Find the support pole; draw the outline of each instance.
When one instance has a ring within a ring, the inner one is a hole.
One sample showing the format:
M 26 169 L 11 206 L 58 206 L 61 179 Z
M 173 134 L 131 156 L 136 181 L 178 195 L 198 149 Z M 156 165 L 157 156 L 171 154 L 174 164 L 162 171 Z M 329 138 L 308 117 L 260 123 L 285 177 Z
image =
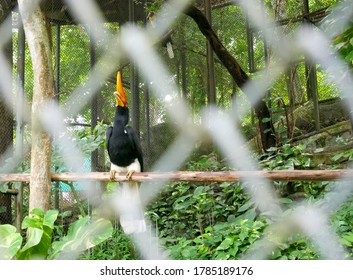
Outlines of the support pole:
M 60 68 L 61 64 L 60 57 L 61 55 L 60 51 L 61 37 L 60 39 L 61 33 L 61 28 L 60 24 L 56 24 L 56 38 L 55 57 L 55 63 L 56 71 L 55 75 L 56 94 L 56 98 L 59 103 L 60 87 Z
M 24 136 L 23 132 L 24 128 L 23 117 L 23 107 L 24 89 L 25 67 L 25 35 L 21 19 L 19 15 L 18 28 L 18 42 L 17 47 L 18 51 L 17 64 L 17 94 L 18 96 L 16 104 L 16 140 L 15 151 L 16 155 L 23 155 L 23 150 Z M 17 188 L 18 192 L 16 199 L 16 207 L 15 211 L 16 215 L 15 220 L 15 225 L 19 233 L 21 230 L 21 226 L 23 218 L 23 188 L 22 184 Z
M 184 35 L 182 39 L 181 52 L 181 78 L 182 92 L 182 96 L 186 101 L 187 99 L 187 62 L 185 42 Z
M 208 104 L 216 104 L 216 86 L 215 78 L 214 57 L 213 50 L 211 44 L 207 39 L 207 67 L 208 87 Z M 205 15 L 210 25 L 212 26 L 212 9 L 210 0 L 204 0 L 205 8 Z
M 270 63 L 270 56 L 268 43 L 265 37 L 263 37 L 263 39 L 264 47 L 263 45 L 264 50 L 265 68 L 267 68 L 268 70 Z M 268 107 L 272 115 L 272 109 L 271 111 L 272 106 L 271 89 L 267 90 L 266 95 Z
M 306 70 L 306 74 L 307 86 L 308 97 L 313 103 L 313 114 L 315 125 L 315 131 L 320 131 L 320 126 L 319 105 L 319 101 L 317 87 L 317 82 L 316 65 L 306 61 L 305 66 Z
M 0 121 L 0 154 L 5 160 L 5 156 L 8 151 L 13 151 L 13 138 L 14 140 L 13 128 L 14 124 L 13 119 L 14 119 L 13 114 L 14 114 L 12 106 L 7 106 L 5 100 L 0 99 L 0 110 L 1 114 Z M 12 20 L 6 20 L 7 16 L 11 18 L 11 11 L 7 10 L 6 14 L 2 9 L 0 13 L 4 12 L 0 17 L 0 21 L 3 37 L 10 39 L 6 42 L 3 42 L 2 48 L 0 51 L 7 61 L 10 69 L 7 70 L 12 74 L 12 53 L 13 55 L 12 46 Z M 12 223 L 12 210 L 11 195 L 4 193 L 0 192 L 0 208 L 4 207 L 0 214 L 0 224 Z M 7 87 L 9 91 L 7 94 L 11 95 L 12 91 L 12 82 L 10 79 L 8 82 L 9 83 L 8 87 L 3 86 L 3 91 Z M 0 89 L 0 96 L 5 94 L 5 92 L 1 92 L 2 90 Z M 8 104 L 16 102 L 8 100 Z M 9 185 L 9 189 L 13 186 Z M 10 152 L 8 155 L 10 156 Z
M 253 32 L 248 19 L 247 17 L 246 22 L 247 40 L 248 58 L 248 66 L 250 74 L 255 72 L 254 53 L 254 45 Z
M 91 94 L 95 94 L 94 95 L 91 102 L 91 128 L 92 132 L 93 130 L 97 125 L 98 121 L 98 104 L 97 95 L 94 93 Z M 93 68 L 96 62 L 96 44 L 91 37 L 90 44 L 90 65 L 91 69 Z M 97 170 L 98 162 L 98 151 L 96 150 L 92 152 L 91 157 L 91 168 L 92 172 Z M 95 28 L 94 26 L 91 28 Z
M 255 71 L 254 51 L 254 42 L 253 31 L 250 25 L 250 23 L 248 17 L 246 19 L 246 24 L 247 40 L 248 60 L 248 65 L 249 73 L 254 73 Z M 254 125 L 255 123 L 255 116 L 253 108 L 251 111 L 251 124 Z
M 149 84 L 147 81 L 145 84 L 145 101 L 144 99 L 145 107 L 145 116 L 146 124 L 145 122 L 146 127 L 146 131 L 147 147 L 146 155 L 150 160 L 151 152 L 150 154 L 151 148 L 151 136 L 150 117 L 150 102 L 149 104 L 150 96 L 150 89 Z
M 309 62 L 307 58 L 305 63 L 307 87 L 308 100 L 312 100 L 314 109 L 313 113 L 315 125 L 315 131 L 320 131 L 320 125 L 319 106 L 318 89 L 317 85 L 317 81 L 316 64 Z M 304 14 L 309 14 L 310 12 L 309 4 L 309 0 L 304 0 L 303 3 L 304 4 L 303 9 Z
M 56 36 L 55 57 L 55 84 L 56 94 L 55 98 L 58 104 L 59 106 L 60 104 L 60 68 L 61 64 L 60 57 L 61 55 L 60 50 L 61 38 L 60 40 L 61 32 L 61 28 L 60 23 L 56 24 Z M 55 184 L 54 197 L 54 203 L 55 209 L 59 209 L 60 207 L 60 199 L 59 195 L 60 191 L 60 182 L 56 182 Z
M 138 136 L 140 136 L 140 115 L 139 104 L 140 106 L 139 97 L 139 91 L 138 72 L 134 64 L 130 62 L 130 84 L 131 98 L 132 98 L 131 102 L 132 104 L 131 109 L 131 113 L 132 125 L 134 128 Z M 134 0 L 129 0 L 129 21 L 133 24 L 135 24 L 135 9 Z
M 93 92 L 92 91 L 93 97 L 91 103 L 91 130 L 92 132 L 97 125 L 98 121 L 98 95 Z M 96 49 L 97 45 L 93 38 L 90 38 L 90 69 L 92 70 L 96 62 Z M 98 163 L 98 150 L 96 150 L 91 153 L 91 171 L 97 171 Z M 89 195 L 87 199 L 88 203 L 87 212 L 90 216 L 92 210 L 91 205 L 91 198 Z M 91 188 L 95 190 L 96 184 L 97 186 L 96 182 L 92 182 Z M 95 26 L 90 27 L 95 29 Z

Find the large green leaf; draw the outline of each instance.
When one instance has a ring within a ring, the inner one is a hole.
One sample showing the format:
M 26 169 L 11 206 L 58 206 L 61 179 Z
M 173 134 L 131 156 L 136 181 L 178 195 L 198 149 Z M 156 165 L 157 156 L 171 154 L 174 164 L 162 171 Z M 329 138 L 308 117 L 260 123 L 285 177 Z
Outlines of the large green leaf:
M 17 255 L 17 259 L 25 260 L 30 259 L 44 259 L 46 255 L 47 252 L 42 248 L 39 245 L 43 236 L 43 230 L 36 228 L 29 227 L 27 231 L 27 241 L 25 245 L 19 252 Z
M 54 224 L 58 216 L 58 211 L 56 210 L 48 210 L 45 215 L 44 218 L 43 225 L 49 227 L 50 229 L 54 229 Z
M 231 237 L 226 237 L 222 242 L 216 249 L 217 250 L 226 250 L 228 249 L 233 245 L 234 241 Z
M 83 251 L 93 247 L 99 244 L 112 236 L 113 230 L 112 225 L 110 221 L 104 219 L 100 219 L 90 222 L 90 216 L 86 216 L 73 223 L 70 227 L 67 235 L 60 241 L 53 242 L 52 247 L 52 252 L 49 257 L 49 259 L 69 259 L 79 255 Z
M 54 224 L 57 218 L 58 214 L 58 210 L 49 210 L 45 213 L 40 209 L 33 209 L 28 217 L 25 218 L 22 225 L 22 228 L 27 228 L 27 241 L 25 245 L 19 252 L 17 256 L 18 259 L 44 259 L 47 257 L 49 248 L 50 248 L 52 239 L 52 233 L 54 228 Z
M 22 243 L 22 238 L 20 234 L 16 232 L 16 228 L 14 226 L 6 224 L 7 225 L 0 225 L 0 259 L 4 260 L 8 260 L 13 258 L 16 254 L 20 248 Z
M 22 223 L 22 229 L 26 229 L 31 227 L 34 228 L 41 228 L 43 224 L 44 215 L 44 211 L 42 209 L 36 208 L 32 210 L 29 215 L 25 217 Z

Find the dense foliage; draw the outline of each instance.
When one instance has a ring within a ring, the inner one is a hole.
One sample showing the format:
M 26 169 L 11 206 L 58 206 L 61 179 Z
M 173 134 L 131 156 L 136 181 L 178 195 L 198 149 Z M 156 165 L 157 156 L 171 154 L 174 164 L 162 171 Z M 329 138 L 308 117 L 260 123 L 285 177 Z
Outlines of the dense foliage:
M 266 228 L 273 222 L 257 211 L 256 207 L 250 200 L 241 183 L 218 183 L 206 184 L 172 183 L 163 190 L 155 201 L 150 204 L 146 212 L 156 229 L 162 245 L 172 259 L 238 259 L 251 248 L 255 241 L 264 236 Z M 274 187 L 279 196 L 279 200 L 284 209 L 294 206 L 297 201 L 303 199 L 314 201 L 321 199 L 330 188 L 330 182 L 317 182 L 295 183 L 282 182 L 274 183 Z M 286 236 L 284 240 L 277 240 L 276 245 L 268 259 L 321 259 L 320 253 L 307 236 L 297 233 L 293 235 Z M 309 169 L 317 167 L 312 160 L 312 155 L 304 151 L 303 146 L 292 146 L 286 145 L 262 161 L 263 168 L 274 169 Z M 129 240 L 117 229 L 112 239 L 101 245 L 85 255 L 85 258 L 130 259 L 138 258 L 138 254 Z M 332 228 L 338 235 L 342 244 L 347 250 L 349 256 L 353 256 L 352 215 L 353 200 L 351 199 L 338 208 L 331 218 Z M 213 153 L 188 163 L 188 170 L 206 170 L 218 171 L 227 169 L 224 161 L 217 155 Z M 348 152 L 342 152 L 343 156 Z
M 57 240 L 53 239 L 53 234 L 56 228 L 55 223 L 58 217 L 58 210 L 50 210 L 45 213 L 40 209 L 33 209 L 28 216 L 25 217 L 22 223 L 22 229 L 27 231 L 25 239 L 17 232 L 15 227 L 11 225 L 0 225 L 0 259 L 17 259 L 21 260 L 40 259 L 71 259 L 79 256 L 81 252 L 97 245 L 101 243 L 112 236 L 113 227 L 109 221 L 102 219 L 91 220 L 89 216 L 82 217 L 70 225 L 66 235 Z M 26 243 L 22 246 L 23 240 Z

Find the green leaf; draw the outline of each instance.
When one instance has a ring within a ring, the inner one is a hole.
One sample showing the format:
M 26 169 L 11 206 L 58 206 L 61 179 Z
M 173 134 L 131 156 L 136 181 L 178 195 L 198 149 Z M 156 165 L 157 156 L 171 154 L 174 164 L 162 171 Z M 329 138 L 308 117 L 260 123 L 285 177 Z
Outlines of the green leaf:
M 53 250 L 48 259 L 66 259 L 71 258 L 73 253 L 78 254 L 85 250 L 93 247 L 99 244 L 112 236 L 113 230 L 112 224 L 107 220 L 103 219 L 99 219 L 91 223 L 90 223 L 90 216 L 85 216 L 74 223 L 69 227 L 68 234 L 60 241 L 53 242 L 52 247 Z
M 16 254 L 20 248 L 22 243 L 22 238 L 21 234 L 16 232 L 16 228 L 14 226 L 6 224 L 7 225 L 0 225 L 0 260 L 9 260 L 13 258 Z
M 223 252 L 219 252 L 218 255 L 217 253 L 215 259 L 218 260 L 228 260 L 230 256 L 228 253 Z
M 202 186 L 200 186 L 196 188 L 194 192 L 194 196 L 198 196 L 202 194 L 203 192 L 204 194 L 204 187 Z
M 20 250 L 17 256 L 18 259 L 28 260 L 31 259 L 44 259 L 47 257 L 49 248 L 50 248 L 52 237 L 51 232 L 51 230 L 49 235 L 48 233 L 48 227 L 45 226 L 45 230 L 40 229 L 36 228 L 29 228 L 27 232 L 28 236 L 28 238 L 27 242 L 24 247 Z
M 341 237 L 348 241 L 352 243 L 353 243 L 353 233 L 348 233 L 344 235 Z
M 282 255 L 282 254 L 280 249 L 278 248 L 276 248 L 276 250 L 275 248 L 273 252 L 272 250 L 272 259 L 277 259 L 283 256 Z
M 31 227 L 34 228 L 42 228 L 43 223 L 44 213 L 41 209 L 33 209 L 28 216 L 25 217 L 22 223 L 22 229 L 26 229 Z
M 6 184 L 0 184 L 0 192 L 5 193 L 8 191 L 8 185 Z
M 190 194 L 183 196 L 174 201 L 174 209 L 177 210 L 181 210 L 187 208 L 192 204 L 193 204 L 193 201 L 189 199 L 192 195 Z
M 43 224 L 44 226 L 48 226 L 50 229 L 54 229 L 54 224 L 57 218 L 59 213 L 58 210 L 48 210 L 45 214 Z
M 340 242 L 344 245 L 348 247 L 352 247 L 352 243 L 343 238 L 340 238 Z
M 291 199 L 287 198 L 280 198 L 279 201 L 280 203 L 285 204 L 292 204 L 293 202 Z
M 239 235 L 239 239 L 243 242 L 248 236 L 249 235 L 248 230 L 247 228 L 243 228 L 240 233 Z
M 228 237 L 226 237 L 222 242 L 216 249 L 217 250 L 226 250 L 230 248 L 233 244 L 234 242 L 232 238 Z
M 331 158 L 332 161 L 337 161 L 341 158 L 343 157 L 343 153 L 340 153 L 336 155 Z
M 46 252 L 42 253 L 40 252 L 43 252 L 43 248 L 35 248 L 40 242 L 42 238 L 44 232 L 42 229 L 34 228 L 29 228 L 27 231 L 27 242 L 24 247 L 20 250 L 17 256 L 17 258 L 23 260 L 27 260 L 33 258 L 39 259 L 44 259 Z
M 30 215 L 30 217 L 32 217 L 40 219 L 40 218 L 43 219 L 44 217 L 44 212 L 43 210 L 39 208 L 34 208 L 36 209 L 31 210 Z
M 57 218 L 58 214 L 58 210 L 49 210 L 44 214 L 43 210 L 39 209 L 33 209 L 28 217 L 25 218 L 22 224 L 22 228 L 27 228 L 27 241 L 25 245 L 19 252 L 17 256 L 18 259 L 44 259 L 47 257 L 49 248 L 50 248 L 52 240 L 52 233 L 54 228 L 54 224 Z
M 230 248 L 228 252 L 234 257 L 235 255 L 236 257 L 236 255 L 239 250 L 238 246 L 235 245 L 231 248 Z
M 193 259 L 195 254 L 196 254 L 196 249 L 191 247 L 188 247 L 182 250 L 182 256 L 186 259 Z
M 227 222 L 230 223 L 232 223 L 236 221 L 236 219 L 235 215 L 229 215 L 227 218 Z
M 352 61 L 353 59 L 353 51 L 348 52 L 350 53 L 344 58 L 348 61 Z
M 239 208 L 237 212 L 244 212 L 248 210 L 251 206 L 251 204 L 250 203 L 246 203 L 244 204 Z

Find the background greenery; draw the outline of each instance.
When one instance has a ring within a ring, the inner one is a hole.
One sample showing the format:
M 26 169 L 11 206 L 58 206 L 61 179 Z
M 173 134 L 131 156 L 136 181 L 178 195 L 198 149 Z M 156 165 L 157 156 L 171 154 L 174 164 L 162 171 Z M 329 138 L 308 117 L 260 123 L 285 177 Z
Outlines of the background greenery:
M 240 183 L 232 183 L 192 184 L 191 183 L 170 183 L 147 208 L 146 213 L 156 228 L 162 245 L 168 252 L 171 258 L 180 259 L 238 259 L 257 240 L 262 237 L 270 221 L 259 213 Z M 172 77 L 181 87 L 180 78 L 181 59 L 179 50 L 185 45 L 187 62 L 186 69 L 187 92 L 186 97 L 197 123 L 199 110 L 206 104 L 206 42 L 193 21 L 183 15 L 174 26 L 173 40 L 176 50 L 176 58 L 169 61 L 163 48 L 160 52 L 169 68 Z M 60 105 L 64 107 L 68 99 L 77 86 L 85 83 L 90 68 L 89 57 L 89 39 L 83 26 L 63 26 L 61 32 Z M 80 217 L 71 209 L 66 209 L 61 213 L 52 212 L 46 215 L 54 215 L 48 227 L 44 228 L 45 214 L 40 212 L 25 220 L 24 229 L 32 228 L 33 233 L 42 230 L 46 235 L 46 241 L 36 243 L 43 258 L 50 258 L 59 247 L 70 240 L 66 236 L 74 236 L 80 227 L 75 227 L 74 221 L 85 224 L 92 220 L 87 217 Z M 248 69 L 247 42 L 244 17 L 239 8 L 234 6 L 213 10 L 213 26 L 225 46 L 234 56 L 244 69 Z M 98 95 L 98 112 L 100 123 L 94 130 L 80 126 L 69 127 L 68 131 L 82 148 L 87 157 L 96 149 L 104 149 L 105 141 L 104 133 L 114 114 L 112 93 L 115 84 L 108 82 L 101 85 L 101 90 Z M 81 259 L 138 259 L 139 255 L 131 241 L 112 219 L 113 226 L 105 237 L 88 250 L 82 250 Z M 254 154 L 254 158 L 260 161 L 263 167 L 269 169 L 311 169 L 318 168 L 312 160 L 312 155 L 305 151 L 305 145 L 286 144 L 263 155 Z M 330 188 L 331 182 L 298 182 L 294 183 L 282 182 L 273 182 L 283 208 L 292 206 L 298 199 L 306 199 L 314 201 L 321 198 Z M 320 259 L 319 253 L 305 236 L 298 234 L 278 244 L 269 258 L 276 259 Z M 353 199 L 349 199 L 331 217 L 332 227 L 339 237 L 342 244 L 347 250 L 349 258 L 353 253 Z M 216 59 L 217 102 L 220 107 L 228 108 L 234 95 L 241 109 L 247 101 L 242 92 L 236 88 L 229 74 Z M 229 170 L 226 161 L 215 152 L 193 155 L 185 165 L 187 170 L 214 171 Z M 32 237 L 16 234 L 11 227 L 0 228 L 0 233 L 13 237 L 8 244 L 15 245 L 8 257 L 26 258 L 34 255 L 29 253 L 35 247 L 28 245 Z M 353 27 L 349 26 L 341 35 L 333 39 L 333 46 L 348 65 L 352 67 L 353 53 Z M 280 99 L 285 105 L 289 102 L 286 78 L 284 74 L 271 88 L 269 100 L 273 105 L 272 110 L 281 109 Z M 318 76 L 319 96 L 321 100 L 337 97 L 338 92 L 335 86 L 326 82 L 327 74 L 318 67 Z M 166 121 L 164 109 L 158 100 L 151 98 L 151 126 Z M 256 34 L 255 43 L 255 64 L 258 69 L 265 67 L 262 34 Z M 25 95 L 31 101 L 33 84 L 31 64 L 28 48 L 26 48 L 26 66 Z M 66 119 L 67 123 L 90 123 L 92 113 L 89 107 L 84 107 L 81 112 Z M 319 167 L 327 169 L 341 167 L 342 159 L 346 162 L 352 160 L 353 149 L 334 156 L 332 165 Z M 53 146 L 53 171 L 70 171 L 63 163 L 60 153 L 60 147 Z M 254 135 L 252 115 L 249 111 L 241 121 L 243 133 L 250 139 Z M 303 64 L 298 64 L 296 70 L 298 77 L 298 91 L 305 92 L 305 69 Z M 298 1 L 288 0 L 286 6 L 287 16 L 293 17 L 299 14 Z M 311 11 L 335 4 L 333 0 L 319 1 L 310 1 Z M 105 24 L 106 32 L 119 32 L 119 26 L 112 24 Z M 284 31 L 289 33 L 297 26 L 291 22 Z M 270 14 L 274 14 L 271 0 L 266 2 Z M 15 32 L 14 51 L 14 62 L 17 57 L 16 38 Z M 97 48 L 98 56 L 104 52 L 104 44 Z M 30 142 L 30 134 L 25 130 L 25 141 Z M 157 0 L 149 9 L 157 9 L 159 4 Z M 108 196 L 113 187 L 108 186 L 104 195 Z M 257 79 L 258 73 L 248 73 L 252 78 Z M 124 76 L 129 77 L 129 69 L 124 69 Z M 28 160 L 23 167 L 28 172 L 29 166 Z M 142 121 L 142 132 L 146 129 Z M 142 81 L 139 88 L 145 88 Z

